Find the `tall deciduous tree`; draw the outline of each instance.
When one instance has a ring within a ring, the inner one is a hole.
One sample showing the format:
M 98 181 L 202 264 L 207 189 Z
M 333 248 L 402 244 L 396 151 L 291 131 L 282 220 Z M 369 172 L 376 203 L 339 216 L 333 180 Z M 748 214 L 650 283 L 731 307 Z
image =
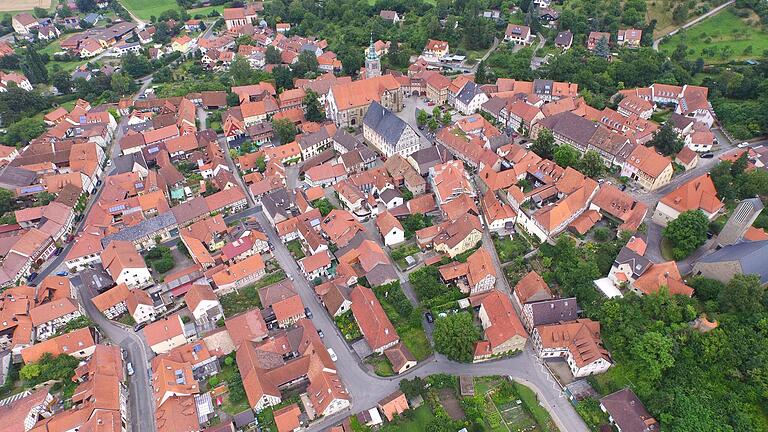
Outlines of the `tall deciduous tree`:
M 303 102 L 306 114 L 305 116 L 308 121 L 319 122 L 324 121 L 326 117 L 322 107 L 319 100 L 317 93 L 310 89 L 306 93 Z
M 673 259 L 678 260 L 683 259 L 705 243 L 707 239 L 708 219 L 701 210 L 690 210 L 680 214 L 677 218 L 670 222 L 663 230 L 663 237 L 670 241 L 673 247 Z
M 275 134 L 278 138 L 281 144 L 289 143 L 294 140 L 297 133 L 297 129 L 293 122 L 289 119 L 284 118 L 282 119 L 273 120 L 272 123 L 273 129 Z
M 649 142 L 648 145 L 655 148 L 664 155 L 671 155 L 680 151 L 684 144 L 670 123 L 666 122 L 659 130 Z
M 531 150 L 539 156 L 546 159 L 552 159 L 555 148 L 555 142 L 554 137 L 551 131 L 547 129 L 542 129 L 539 133 L 531 148 Z
M 471 314 L 467 312 L 462 312 L 437 319 L 435 323 L 433 337 L 436 350 L 445 355 L 451 360 L 463 362 L 471 362 L 473 358 L 474 346 L 481 336 L 479 330 L 475 325 Z

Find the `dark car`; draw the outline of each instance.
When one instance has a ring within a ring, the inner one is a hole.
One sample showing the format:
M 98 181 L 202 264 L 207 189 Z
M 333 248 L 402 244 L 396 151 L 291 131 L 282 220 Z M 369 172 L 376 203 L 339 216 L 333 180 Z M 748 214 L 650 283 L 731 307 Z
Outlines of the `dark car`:
M 324 334 L 322 330 L 320 329 L 318 329 L 317 332 L 320 338 L 324 338 Z
M 144 328 L 147 324 L 147 322 L 141 322 L 143 323 L 139 323 L 134 326 L 134 331 L 137 332 Z
M 703 158 L 707 158 L 705 159 L 713 158 L 714 156 L 714 154 L 712 153 L 705 153 L 700 156 Z
M 428 311 L 425 313 L 425 317 L 428 323 L 433 323 L 434 321 L 434 317 L 431 312 Z
M 38 273 L 36 272 L 32 272 L 27 279 L 29 283 L 30 282 L 33 281 L 38 275 Z
M 55 256 L 59 256 L 62 252 L 63 251 L 63 247 L 57 247 L 54 253 Z
M 312 319 L 313 317 L 312 311 L 307 307 L 305 307 L 305 314 L 307 318 Z

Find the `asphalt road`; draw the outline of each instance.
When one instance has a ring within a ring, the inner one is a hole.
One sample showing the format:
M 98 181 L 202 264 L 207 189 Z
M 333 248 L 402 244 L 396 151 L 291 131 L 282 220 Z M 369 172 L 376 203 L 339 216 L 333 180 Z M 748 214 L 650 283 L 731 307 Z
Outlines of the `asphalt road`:
M 149 361 L 153 355 L 139 333 L 107 319 L 95 306 L 91 300 L 95 294 L 85 287 L 80 281 L 79 276 L 75 276 L 71 280 L 77 289 L 79 298 L 87 314 L 99 328 L 102 334 L 124 349 L 126 353 L 126 362 L 131 362 L 135 372 L 133 376 L 128 377 L 129 396 L 128 401 L 130 416 L 129 422 L 133 432 L 147 432 L 155 430 L 155 421 L 154 408 L 151 385 L 149 381 Z

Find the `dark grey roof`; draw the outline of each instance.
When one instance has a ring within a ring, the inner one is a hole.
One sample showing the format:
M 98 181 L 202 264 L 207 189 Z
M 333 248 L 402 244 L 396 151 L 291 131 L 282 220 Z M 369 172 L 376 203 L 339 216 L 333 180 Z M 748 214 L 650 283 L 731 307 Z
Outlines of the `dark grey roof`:
M 394 199 L 402 196 L 399 191 L 393 188 L 389 188 L 385 190 L 380 194 L 380 198 L 386 203 L 390 202 Z
M 382 136 L 383 140 L 388 143 L 394 145 L 398 142 L 400 137 L 408 126 L 406 122 L 374 100 L 370 106 L 363 120 L 364 124 L 375 131 L 378 135 Z
M 508 100 L 495 96 L 484 103 L 481 108 L 485 111 L 494 115 L 499 115 L 501 110 L 506 106 Z
M 294 198 L 288 190 L 284 188 L 280 188 L 269 193 L 260 199 L 264 210 L 264 211 L 271 215 L 272 219 L 278 214 L 282 215 L 285 219 L 292 217 L 291 210 L 295 204 Z
M 572 321 L 578 318 L 578 305 L 575 297 L 570 298 L 545 300 L 529 303 L 532 311 L 533 319 L 533 325 L 535 326 L 559 323 L 559 322 Z
M 628 264 L 632 269 L 635 278 L 641 276 L 653 263 L 648 259 L 638 254 L 629 248 L 624 246 L 620 251 L 615 260 L 615 264 Z
M 554 41 L 555 45 L 568 45 L 572 43 L 573 37 L 573 33 L 568 30 L 558 33 Z
M 436 145 L 420 149 L 408 156 L 415 161 L 419 168 L 419 172 L 422 176 L 428 174 L 430 168 L 438 164 L 446 162 L 450 159 L 450 155 L 445 147 L 438 145 Z
M 741 267 L 742 274 L 759 274 L 762 285 L 768 283 L 768 240 L 762 241 L 737 243 L 737 244 L 726 246 L 700 259 L 699 262 L 708 263 L 729 262 L 738 261 Z
M 93 264 L 94 268 L 93 269 L 87 268 L 83 270 L 79 273 L 82 284 L 91 292 L 100 293 L 106 290 L 106 289 L 115 285 L 115 283 L 109 274 L 105 270 L 101 264 Z
M 653 418 L 646 408 L 631 389 L 625 388 L 600 399 L 600 403 L 605 409 L 622 432 L 654 432 L 660 430 L 659 424 Z
M 675 113 L 673 113 L 668 120 L 668 121 L 675 129 L 682 130 L 695 121 L 695 119 Z
M 379 264 L 372 269 L 366 274 L 366 278 L 371 286 L 374 287 L 382 285 L 398 280 L 398 275 L 392 264 Z
M 533 80 L 534 93 L 538 95 L 551 95 L 553 88 L 553 80 L 538 79 Z
M 255 421 L 255 415 L 251 408 L 240 413 L 235 415 L 233 419 L 234 421 L 235 427 L 239 429 L 244 428 Z
M 38 175 L 34 172 L 26 169 L 20 168 L 14 166 L 6 165 L 7 166 L 0 171 L 0 185 L 6 185 L 14 187 L 22 187 L 31 185 L 36 179 Z
M 125 155 L 119 156 L 113 160 L 114 170 L 110 175 L 116 175 L 125 173 L 129 172 L 133 172 L 134 165 L 138 164 L 144 168 L 148 168 L 145 158 L 142 152 L 136 152 Z
M 559 134 L 585 147 L 598 128 L 598 124 L 570 112 L 563 112 L 541 120 L 540 123 L 543 127 L 549 129 L 555 134 Z
M 472 81 L 468 81 L 456 97 L 456 99 L 460 101 L 465 104 L 469 104 L 471 101 L 477 94 L 482 93 L 481 87 Z
M 346 149 L 347 151 L 351 151 L 362 145 L 353 135 L 349 133 L 344 129 L 339 128 L 333 137 L 334 141 Z
M 318 131 L 305 135 L 300 138 L 298 143 L 302 150 L 309 148 L 321 142 L 330 138 L 328 131 L 325 127 L 321 127 Z
M 174 215 L 179 225 L 182 226 L 205 214 L 211 212 L 206 202 L 205 198 L 200 196 L 175 206 L 171 208 L 171 211 Z
M 150 235 L 164 229 L 168 229 L 178 224 L 173 212 L 166 212 L 159 215 L 141 222 L 135 225 L 125 228 L 114 234 L 107 236 L 101 240 L 102 246 L 106 247 L 111 241 L 116 240 L 128 241 L 132 242 Z

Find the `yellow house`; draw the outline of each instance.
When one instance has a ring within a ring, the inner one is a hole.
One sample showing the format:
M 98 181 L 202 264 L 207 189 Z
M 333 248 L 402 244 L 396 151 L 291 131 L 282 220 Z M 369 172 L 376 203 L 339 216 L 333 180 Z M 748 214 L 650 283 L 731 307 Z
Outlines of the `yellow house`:
M 193 45 L 193 41 L 188 35 L 183 35 L 176 38 L 172 40 L 171 46 L 172 50 L 183 53 L 187 53 L 191 49 Z

